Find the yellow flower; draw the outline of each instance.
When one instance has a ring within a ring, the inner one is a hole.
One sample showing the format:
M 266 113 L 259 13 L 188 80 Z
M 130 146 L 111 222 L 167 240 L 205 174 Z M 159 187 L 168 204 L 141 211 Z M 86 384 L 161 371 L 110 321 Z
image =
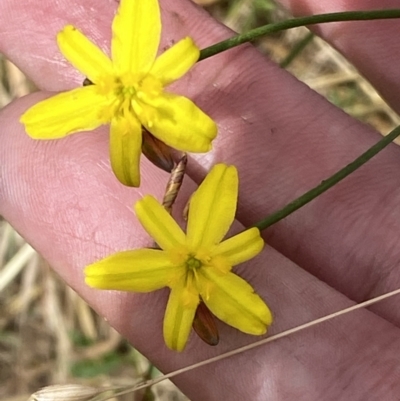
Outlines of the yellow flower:
M 152 291 L 168 286 L 171 290 L 164 320 L 164 336 L 167 346 L 173 350 L 182 351 L 186 344 L 197 307 L 201 299 L 212 313 L 226 323 L 246 333 L 257 335 L 264 334 L 272 321 L 271 312 L 263 301 L 246 281 L 231 272 L 232 266 L 239 264 L 252 258 L 262 250 L 264 243 L 257 228 L 252 228 L 228 239 L 222 241 L 234 219 L 236 209 L 238 190 L 238 175 L 235 167 L 219 164 L 214 167 L 191 198 L 186 235 L 156 199 L 149 195 L 136 203 L 135 208 L 137 216 L 146 230 L 154 239 L 161 249 L 141 249 L 117 253 L 90 265 L 85 269 L 86 283 L 95 288 L 142 292 Z
M 36 139 L 56 139 L 80 131 L 91 130 L 105 123 L 110 123 L 110 154 L 112 167 L 119 180 L 126 185 L 140 186 L 139 162 L 142 142 L 141 125 L 153 135 L 168 145 L 181 151 L 194 152 L 208 152 L 211 147 L 211 141 L 215 138 L 217 131 L 216 123 L 187 98 L 164 91 L 164 87 L 183 76 L 198 60 L 199 50 L 191 38 L 187 37 L 181 40 L 158 57 L 156 57 L 161 35 L 161 23 L 159 6 L 157 0 L 121 0 L 112 28 L 111 59 L 92 42 L 73 26 L 68 25 L 57 36 L 58 46 L 65 57 L 85 76 L 90 80 L 93 84 L 56 95 L 33 106 L 22 116 L 21 120 L 30 136 Z

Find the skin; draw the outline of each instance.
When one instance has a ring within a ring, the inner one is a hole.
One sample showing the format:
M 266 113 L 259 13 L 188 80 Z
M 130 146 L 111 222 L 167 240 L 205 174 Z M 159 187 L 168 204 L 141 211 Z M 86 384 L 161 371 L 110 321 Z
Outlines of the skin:
M 85 265 L 116 251 L 151 245 L 151 241 L 136 220 L 130 206 L 148 192 L 161 198 L 168 175 L 142 160 L 142 186 L 138 189 L 123 187 L 111 174 L 108 157 L 108 127 L 103 127 L 93 132 L 74 135 L 59 141 L 34 141 L 27 136 L 18 120 L 22 112 L 52 91 L 66 90 L 81 84 L 83 79 L 63 58 L 56 47 L 55 35 L 67 22 L 77 26 L 103 48 L 109 49 L 110 25 L 117 3 L 111 0 L 23 1 L 1 0 L 0 5 L 0 51 L 19 66 L 42 91 L 14 102 L 0 112 L 0 212 L 51 264 L 57 272 L 124 336 L 165 373 L 257 340 L 219 323 L 221 342 L 215 349 L 205 345 L 196 336 L 191 337 L 185 352 L 178 354 L 164 347 L 161 327 L 167 292 L 163 290 L 150 294 L 130 294 L 90 289 L 84 284 L 82 271 Z M 348 116 L 261 55 L 248 44 L 202 62 L 170 89 L 192 98 L 218 122 L 219 135 L 210 154 L 191 156 L 188 175 L 176 211 L 181 208 L 211 165 L 221 161 L 238 166 L 241 181 L 237 228 L 254 223 L 314 186 L 351 161 L 381 138 L 379 134 Z M 263 233 L 268 244 L 260 256 L 235 270 L 253 285 L 274 311 L 275 321 L 269 332 L 274 334 L 383 293 L 400 287 L 400 210 L 400 149 L 392 144 L 365 166 L 321 197 Z M 177 377 L 174 381 L 191 400 L 377 400 L 397 400 L 400 389 L 400 315 L 397 297 L 370 308 L 355 312 L 254 350 Z M 399 112 L 400 60 L 399 21 L 332 23 L 315 30 L 345 54 Z M 228 37 L 232 34 L 187 0 L 161 0 L 164 29 L 162 48 L 190 34 L 201 48 Z M 285 0 L 281 3 L 299 15 L 356 9 L 392 8 L 399 4 L 395 1 L 370 0 L 350 1 Z

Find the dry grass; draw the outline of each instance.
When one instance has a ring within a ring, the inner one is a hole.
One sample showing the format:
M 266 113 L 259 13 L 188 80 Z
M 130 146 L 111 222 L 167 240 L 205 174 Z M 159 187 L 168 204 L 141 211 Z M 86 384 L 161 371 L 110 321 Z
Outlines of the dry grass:
M 0 300 L 1 306 L 0 315 L 0 399 L 4 401 L 19 400 L 26 400 L 32 392 L 43 386 L 53 383 L 78 383 L 95 386 L 106 385 L 122 386 L 136 383 L 142 379 L 152 377 L 158 374 L 151 366 L 148 361 L 125 342 L 103 319 L 99 318 L 83 300 L 60 280 L 47 264 L 6 222 L 2 221 L 0 227 Z M 184 400 L 171 383 L 159 386 L 152 390 L 163 400 Z M 123 400 L 134 400 L 149 399 L 140 394 L 124 396 Z
M 31 392 L 36 391 L 39 387 L 55 383 L 80 383 L 97 386 L 104 385 L 126 385 L 158 374 L 146 359 L 128 345 L 122 338 L 91 310 L 89 306 L 57 277 L 42 258 L 0 217 L 0 329 L 0 399 L 7 401 L 26 400 Z M 374 126 L 382 133 L 386 133 L 400 123 L 399 116 L 390 109 L 375 91 L 342 56 L 320 39 L 313 38 L 307 46 L 287 68 L 290 72 L 350 114 Z M 224 0 L 196 0 L 217 18 L 236 31 L 241 32 L 271 21 L 285 17 L 285 13 L 266 0 Z M 14 99 L 32 91 L 33 87 L 19 70 L 8 61 L 0 58 L 0 108 Z M 271 58 L 281 63 L 301 39 L 309 34 L 305 28 L 290 31 L 260 40 L 257 46 Z M 186 399 L 170 382 L 160 384 L 149 393 L 124 396 L 123 400 L 182 400 Z

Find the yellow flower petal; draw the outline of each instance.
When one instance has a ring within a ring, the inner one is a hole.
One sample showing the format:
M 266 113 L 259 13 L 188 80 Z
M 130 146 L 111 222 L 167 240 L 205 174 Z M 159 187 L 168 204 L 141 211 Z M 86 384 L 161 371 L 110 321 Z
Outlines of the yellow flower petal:
M 91 85 L 58 94 L 40 102 L 28 109 L 22 116 L 20 120 L 25 126 L 26 131 L 33 139 L 55 139 L 64 137 L 75 132 L 92 130 L 105 122 L 101 114 L 102 111 L 107 102 L 105 98 L 99 95 L 93 85 Z
M 112 168 L 119 181 L 125 185 L 129 186 L 138 187 L 140 184 L 140 162 L 142 139 L 142 131 L 139 121 L 133 117 L 128 119 L 125 118 L 113 119 L 111 123 L 110 132 L 110 156 Z
M 187 231 L 187 239 L 189 247 L 194 249 L 205 248 L 218 244 L 226 234 L 235 216 L 238 192 L 238 175 L 235 167 L 222 164 L 218 164 L 213 167 L 192 197 L 190 201 Z
M 212 256 L 226 258 L 231 266 L 237 265 L 253 258 L 263 249 L 264 241 L 261 237 L 258 228 L 251 228 L 220 243 L 212 252 Z
M 202 299 L 213 314 L 226 323 L 240 330 L 245 333 L 256 335 L 260 335 L 265 333 L 268 327 L 272 322 L 272 316 L 270 311 L 260 296 L 255 293 L 253 288 L 244 280 L 232 273 L 221 276 L 209 269 L 202 269 L 198 276 L 199 288 Z
M 117 72 L 122 73 L 131 72 L 135 74 L 140 73 L 146 74 L 151 67 L 156 57 L 161 33 L 161 20 L 158 0 L 121 0 L 117 13 L 113 21 L 112 30 L 113 34 L 112 43 L 112 59 L 116 68 Z
M 103 51 L 77 29 L 71 25 L 67 25 L 57 36 L 57 42 L 59 47 L 65 58 L 85 76 L 89 78 L 95 84 L 99 76 L 112 74 L 113 69 L 111 60 L 102 52 Z
M 165 250 L 170 250 L 177 247 L 181 247 L 185 242 L 185 234 L 173 218 L 155 198 L 150 195 L 149 194 L 135 204 L 135 209 L 138 219 L 145 229 L 161 248 Z
M 188 71 L 198 60 L 200 53 L 199 49 L 190 37 L 186 37 L 174 45 L 163 53 L 156 59 L 154 64 L 149 73 L 159 79 L 161 83 L 165 86 L 173 82 L 181 77 L 188 72 Z
M 175 268 L 170 261 L 165 252 L 160 250 L 148 249 L 139 249 L 130 251 L 120 252 L 105 258 L 86 267 L 84 271 L 85 275 L 85 281 L 89 286 L 101 289 L 105 289 L 140 292 L 147 292 L 159 289 L 168 285 Z
M 185 286 L 183 279 L 179 284 L 173 287 L 170 294 L 165 315 L 163 329 L 165 342 L 170 349 L 182 352 L 186 345 L 191 329 L 196 310 L 200 300 L 198 295 L 194 293 L 188 293 L 188 290 Z
M 144 108 L 152 109 L 152 112 L 141 115 L 137 113 L 139 118 L 146 129 L 159 139 L 168 145 L 174 148 L 182 151 L 199 153 L 208 152 L 211 148 L 211 142 L 215 137 L 217 133 L 217 127 L 214 121 L 200 109 L 190 100 L 185 97 L 165 92 L 154 98 L 143 98 Z M 152 116 L 150 119 L 145 117 L 148 115 Z

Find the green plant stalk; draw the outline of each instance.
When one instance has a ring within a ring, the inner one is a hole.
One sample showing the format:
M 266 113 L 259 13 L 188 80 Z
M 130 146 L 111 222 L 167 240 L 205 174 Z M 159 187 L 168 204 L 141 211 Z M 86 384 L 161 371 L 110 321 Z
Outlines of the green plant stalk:
M 255 224 L 252 226 L 263 230 L 278 222 L 314 199 L 338 183 L 363 165 L 387 146 L 396 138 L 400 135 L 400 126 L 398 126 L 377 143 L 352 162 L 327 179 L 323 181 L 317 186 L 291 202 L 281 209 Z
M 306 36 L 296 43 L 290 52 L 285 58 L 285 59 L 280 62 L 280 67 L 285 68 L 287 68 L 293 61 L 314 38 L 314 34 L 312 32 L 308 32 Z
M 248 32 L 220 42 L 201 50 L 199 61 L 203 60 L 207 58 L 227 50 L 240 45 L 246 42 L 250 42 L 264 35 L 297 27 L 332 22 L 388 19 L 400 18 L 400 9 L 389 9 L 387 10 L 356 11 L 329 13 L 290 19 L 276 23 L 270 24 L 251 30 Z

